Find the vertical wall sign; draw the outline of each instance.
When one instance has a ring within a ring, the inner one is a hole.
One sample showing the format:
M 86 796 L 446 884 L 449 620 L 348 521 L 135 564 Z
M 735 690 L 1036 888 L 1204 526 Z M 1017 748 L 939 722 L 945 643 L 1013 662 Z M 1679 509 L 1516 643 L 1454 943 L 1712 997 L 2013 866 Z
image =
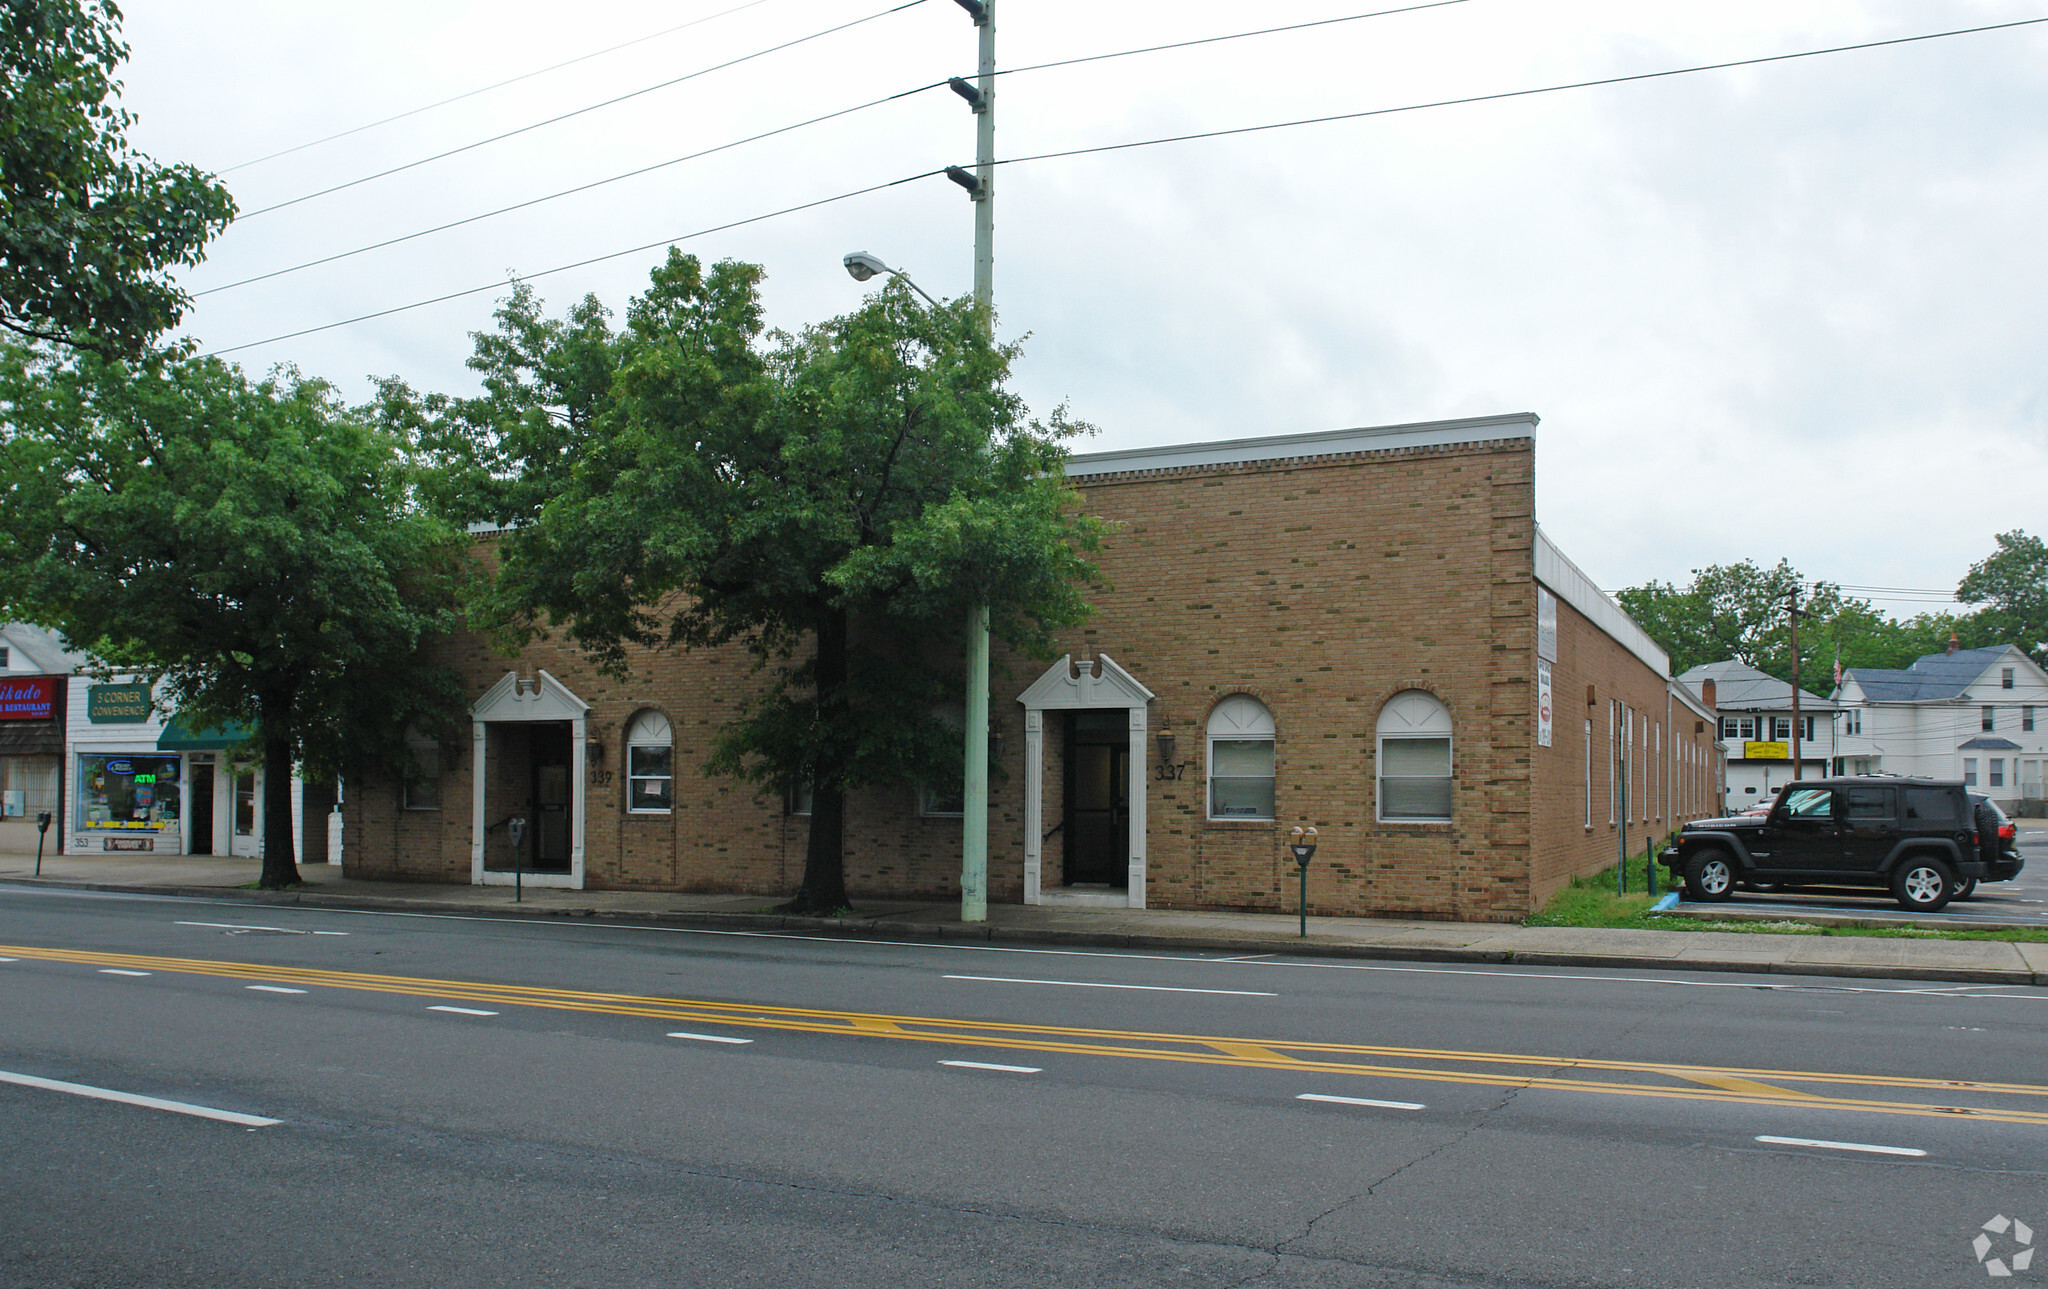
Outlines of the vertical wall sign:
M 1554 709 L 1552 689 L 1551 664 L 1547 661 L 1539 660 L 1537 666 L 1537 704 L 1538 708 L 1537 741 L 1539 747 L 1552 747 Z
M 1554 663 L 1558 661 L 1558 623 L 1557 598 L 1540 584 L 1537 588 L 1537 652 L 1539 658 Z

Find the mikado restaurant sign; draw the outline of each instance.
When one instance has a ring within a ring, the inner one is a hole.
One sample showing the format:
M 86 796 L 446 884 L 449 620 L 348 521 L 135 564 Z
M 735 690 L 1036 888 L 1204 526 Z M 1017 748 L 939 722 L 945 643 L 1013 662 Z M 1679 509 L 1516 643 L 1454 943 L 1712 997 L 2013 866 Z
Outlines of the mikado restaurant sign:
M 87 718 L 91 724 L 139 724 L 148 721 L 152 710 L 149 685 L 144 684 L 110 684 L 89 686 L 87 693 Z
M 43 676 L 30 678 L 0 680 L 0 720 L 45 720 L 54 718 L 56 677 Z

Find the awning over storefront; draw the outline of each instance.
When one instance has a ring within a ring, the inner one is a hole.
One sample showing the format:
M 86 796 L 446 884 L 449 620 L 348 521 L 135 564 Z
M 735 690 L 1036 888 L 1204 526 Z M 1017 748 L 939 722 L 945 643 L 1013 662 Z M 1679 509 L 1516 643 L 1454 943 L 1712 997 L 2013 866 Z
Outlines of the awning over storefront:
M 164 725 L 157 744 L 158 751 L 172 752 L 217 751 L 237 746 L 249 740 L 253 734 L 252 728 L 237 722 L 195 731 L 181 713 L 172 717 Z

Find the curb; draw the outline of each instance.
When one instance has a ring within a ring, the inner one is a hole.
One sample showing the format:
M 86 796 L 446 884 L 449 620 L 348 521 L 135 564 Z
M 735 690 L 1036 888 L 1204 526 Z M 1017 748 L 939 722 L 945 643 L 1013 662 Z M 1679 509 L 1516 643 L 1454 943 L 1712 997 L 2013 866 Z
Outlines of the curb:
M 2014 970 L 1874 964 L 1781 963 L 1557 951 L 1354 944 L 1324 940 L 1085 931 L 947 923 L 884 922 L 869 918 L 829 918 L 767 913 L 723 913 L 711 911 L 620 911 L 591 908 L 482 908 L 470 904 L 376 896 L 334 895 L 314 891 L 268 892 L 216 887 L 164 887 L 27 877 L 0 879 L 0 884 L 245 903 L 260 906 L 296 906 L 442 916 L 507 918 L 540 921 L 578 920 L 734 932 L 803 932 L 822 937 L 882 941 L 952 941 L 1098 948 L 1230 952 L 1258 949 L 1277 955 L 1358 960 L 1809 976 L 2048 987 L 2048 973 Z

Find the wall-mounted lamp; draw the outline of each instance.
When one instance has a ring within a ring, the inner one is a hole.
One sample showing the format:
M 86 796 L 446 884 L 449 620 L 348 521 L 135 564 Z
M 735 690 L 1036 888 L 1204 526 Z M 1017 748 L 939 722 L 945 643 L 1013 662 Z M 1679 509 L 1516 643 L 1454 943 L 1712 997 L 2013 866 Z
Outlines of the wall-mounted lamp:
M 1176 747 L 1176 735 L 1169 730 L 1161 729 L 1156 736 L 1162 763 L 1170 765 L 1174 763 L 1174 755 Z
M 1000 763 L 1003 757 L 1005 742 L 1005 736 L 1002 724 L 999 720 L 991 718 L 989 729 L 989 755 L 992 763 Z
M 601 734 L 592 733 L 587 736 L 586 743 L 586 754 L 589 759 L 595 761 L 603 761 L 605 751 Z

